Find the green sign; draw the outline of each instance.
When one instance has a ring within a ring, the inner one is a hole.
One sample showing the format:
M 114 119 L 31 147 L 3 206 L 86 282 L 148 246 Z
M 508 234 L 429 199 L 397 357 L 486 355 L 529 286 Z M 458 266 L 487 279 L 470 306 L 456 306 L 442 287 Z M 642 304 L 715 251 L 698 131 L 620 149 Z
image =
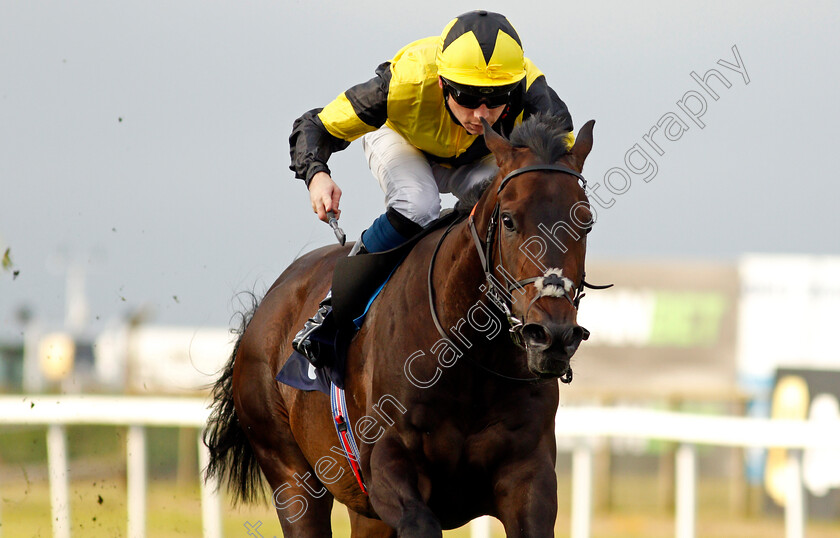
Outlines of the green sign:
M 654 346 L 687 347 L 701 347 L 714 345 L 718 341 L 722 320 L 727 304 L 726 298 L 723 294 L 711 292 L 654 292 L 655 302 L 649 345 Z

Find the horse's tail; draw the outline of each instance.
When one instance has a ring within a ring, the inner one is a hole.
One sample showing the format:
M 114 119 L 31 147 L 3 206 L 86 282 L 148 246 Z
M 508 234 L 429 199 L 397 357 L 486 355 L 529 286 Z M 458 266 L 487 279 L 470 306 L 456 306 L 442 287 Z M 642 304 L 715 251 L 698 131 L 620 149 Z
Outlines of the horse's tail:
M 204 473 L 204 479 L 218 478 L 221 484 L 226 482 L 227 489 L 233 494 L 233 503 L 246 502 L 264 501 L 264 482 L 253 450 L 236 416 L 233 395 L 233 371 L 236 354 L 245 331 L 258 305 L 257 297 L 250 293 L 252 307 L 242 315 L 240 329 L 231 331 L 237 335 L 232 353 L 219 378 L 212 387 L 212 410 L 202 438 L 210 453 L 210 459 Z

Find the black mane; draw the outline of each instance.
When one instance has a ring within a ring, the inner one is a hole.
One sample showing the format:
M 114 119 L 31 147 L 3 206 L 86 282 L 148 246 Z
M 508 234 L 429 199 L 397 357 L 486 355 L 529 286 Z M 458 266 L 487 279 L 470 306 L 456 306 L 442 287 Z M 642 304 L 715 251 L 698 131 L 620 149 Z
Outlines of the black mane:
M 494 175 L 483 180 L 472 187 L 472 189 L 459 198 L 454 208 L 456 212 L 460 213 L 464 215 L 468 214 L 479 200 L 485 191 L 493 182 L 496 176 Z
M 560 158 L 569 153 L 571 148 L 569 144 L 571 140 L 569 133 L 563 126 L 566 120 L 557 116 L 539 113 L 530 117 L 514 129 L 510 137 L 510 143 L 515 146 L 528 148 L 545 163 L 556 163 Z
M 537 113 L 526 120 L 515 128 L 511 134 L 509 142 L 514 146 L 528 148 L 543 162 L 549 164 L 555 163 L 562 157 L 570 152 L 572 139 L 570 133 L 563 126 L 565 122 L 564 118 L 549 114 Z M 480 198 L 486 189 L 496 177 L 490 177 L 475 186 L 459 200 L 454 209 L 461 213 L 470 211 Z

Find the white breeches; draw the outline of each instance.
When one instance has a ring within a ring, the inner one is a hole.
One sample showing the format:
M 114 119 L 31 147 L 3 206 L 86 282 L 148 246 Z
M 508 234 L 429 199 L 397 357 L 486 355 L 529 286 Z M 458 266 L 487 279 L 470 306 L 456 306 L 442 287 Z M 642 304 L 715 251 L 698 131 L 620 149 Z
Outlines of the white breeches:
M 440 193 L 451 193 L 460 199 L 469 192 L 472 187 L 497 173 L 498 169 L 492 154 L 471 164 L 452 168 L 433 163 L 419 150 L 408 142 L 399 134 L 386 125 L 376 131 L 366 134 L 361 140 L 369 166 L 385 194 L 386 207 L 394 209 L 420 226 L 425 226 L 439 217 L 441 209 Z

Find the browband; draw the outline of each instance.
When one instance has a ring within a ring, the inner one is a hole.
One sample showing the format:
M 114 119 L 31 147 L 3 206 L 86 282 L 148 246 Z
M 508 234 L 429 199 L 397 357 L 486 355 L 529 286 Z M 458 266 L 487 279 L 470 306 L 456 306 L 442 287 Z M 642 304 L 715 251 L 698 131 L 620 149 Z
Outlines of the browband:
M 553 165 L 544 164 L 538 165 L 527 166 L 513 170 L 503 178 L 498 189 L 497 194 L 501 192 L 508 182 L 511 179 L 524 173 L 532 171 L 554 171 L 566 173 L 577 177 L 581 182 L 584 189 L 586 188 L 586 181 L 581 174 L 563 165 Z

